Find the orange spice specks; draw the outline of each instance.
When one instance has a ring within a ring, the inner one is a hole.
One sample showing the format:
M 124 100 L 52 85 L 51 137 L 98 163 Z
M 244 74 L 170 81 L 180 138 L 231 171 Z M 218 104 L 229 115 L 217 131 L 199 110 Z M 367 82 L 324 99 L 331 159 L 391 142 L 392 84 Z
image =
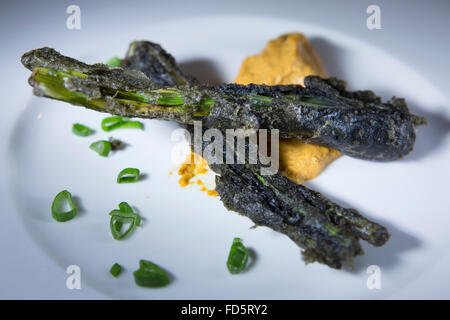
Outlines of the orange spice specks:
M 185 187 L 188 185 L 196 183 L 197 185 L 202 186 L 201 191 L 205 191 L 208 195 L 213 196 L 217 196 L 217 192 L 214 190 L 210 190 L 206 188 L 203 182 L 199 179 L 193 181 L 192 179 L 198 175 L 208 173 L 207 163 L 205 159 L 198 155 L 193 152 L 191 152 L 187 157 L 185 161 L 178 170 L 178 174 L 181 176 L 178 182 L 181 187 Z
M 208 190 L 206 191 L 208 196 L 218 196 L 218 194 L 216 190 Z
M 197 179 L 197 184 L 203 187 L 199 190 L 207 193 L 207 195 L 212 196 L 217 196 L 218 194 L 216 190 L 211 190 L 207 188 L 206 187 L 203 182 L 204 181 L 198 180 Z

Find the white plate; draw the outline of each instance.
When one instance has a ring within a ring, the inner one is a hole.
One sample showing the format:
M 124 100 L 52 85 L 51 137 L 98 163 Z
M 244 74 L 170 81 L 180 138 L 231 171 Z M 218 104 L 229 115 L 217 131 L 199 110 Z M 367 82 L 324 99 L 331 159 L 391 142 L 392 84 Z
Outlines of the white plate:
M 159 43 L 175 56 L 184 69 L 203 80 L 232 82 L 244 57 L 260 52 L 268 40 L 286 32 L 297 31 L 305 33 L 322 56 L 328 73 L 346 79 L 351 89 L 371 89 L 386 99 L 394 95 L 406 98 L 413 112 L 427 117 L 431 125 L 419 129 L 415 151 L 403 160 L 389 163 L 378 163 L 342 157 L 308 185 L 344 205 L 358 209 L 364 214 L 388 227 L 393 237 L 383 248 L 373 248 L 364 244 L 366 255 L 356 259 L 354 271 L 337 271 L 318 264 L 304 265 L 297 247 L 286 237 L 267 228 L 248 229 L 253 225 L 250 220 L 224 209 L 218 198 L 209 197 L 194 188 L 179 188 L 175 177 L 168 176 L 174 164 L 169 160 L 174 143 L 169 140 L 176 124 L 154 120 L 145 122 L 145 131 L 121 131 L 106 133 L 100 130 L 100 121 L 106 116 L 60 102 L 30 96 L 29 102 L 14 123 L 8 148 L 9 160 L 5 165 L 11 173 L 8 185 L 22 222 L 33 239 L 59 267 L 63 273 L 68 265 L 79 265 L 82 272 L 82 284 L 100 291 L 104 297 L 165 299 L 216 298 L 354 298 L 389 297 L 421 274 L 440 259 L 450 238 L 448 231 L 450 225 L 448 188 L 443 183 L 449 180 L 448 164 L 450 159 L 449 119 L 441 107 L 449 105 L 445 97 L 413 69 L 382 50 L 330 30 L 287 20 L 249 17 L 210 16 L 205 18 L 169 20 L 158 24 L 156 33 L 150 25 L 133 33 L 129 30 L 115 36 L 115 43 L 102 40 L 92 44 L 75 57 L 91 63 L 105 60 L 114 55 L 123 55 L 130 40 L 145 38 Z M 108 213 L 123 200 L 133 205 L 145 219 L 145 224 L 126 241 L 114 241 L 110 235 Z M 155 290 L 139 288 L 133 282 L 132 272 L 142 258 L 154 261 L 170 271 L 174 278 L 170 286 Z M 229 275 L 225 264 L 231 241 L 234 236 L 242 237 L 247 245 L 255 250 L 258 258 L 248 271 L 240 275 Z M 66 188 L 75 195 L 82 211 L 74 220 L 63 224 L 53 221 L 50 215 L 50 204 L 55 194 Z M 129 146 L 107 158 L 100 158 L 88 148 L 89 142 L 113 136 L 127 142 Z M 119 185 L 115 183 L 116 174 L 124 167 L 137 167 L 147 175 L 146 179 L 134 185 Z M 379 265 L 382 273 L 382 290 L 369 290 L 366 285 L 368 275 L 365 269 L 370 265 Z M 82 139 L 71 133 L 71 125 L 77 121 L 96 129 L 96 135 Z M 125 272 L 116 280 L 107 271 L 115 261 L 125 266 Z M 62 47 L 56 49 L 69 56 L 74 54 Z M 184 30 L 181 38 L 178 30 Z

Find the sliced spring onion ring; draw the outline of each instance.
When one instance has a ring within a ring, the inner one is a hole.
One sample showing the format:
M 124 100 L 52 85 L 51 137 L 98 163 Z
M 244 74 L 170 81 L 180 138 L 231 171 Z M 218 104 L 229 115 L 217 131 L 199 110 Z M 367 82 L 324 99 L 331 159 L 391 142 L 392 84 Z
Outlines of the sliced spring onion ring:
M 73 201 L 71 193 L 67 190 L 63 190 L 55 196 L 51 208 L 52 217 L 59 222 L 64 222 L 68 221 L 72 219 L 76 216 L 77 212 L 77 208 Z
M 117 210 L 119 213 L 111 214 L 110 227 L 112 235 L 115 240 L 120 240 L 128 236 L 138 225 L 135 213 L 123 213 Z M 129 223 L 128 227 L 123 233 L 122 230 L 123 224 L 127 224 L 125 223 Z
M 119 205 L 119 210 L 113 210 L 109 213 L 111 217 L 110 222 L 110 227 L 113 238 L 117 240 L 120 240 L 126 237 L 136 229 L 141 224 L 141 220 L 140 216 L 136 213 L 134 213 L 131 207 L 128 203 L 122 201 Z M 127 223 L 129 224 L 128 228 L 122 233 L 122 226 Z
M 89 128 L 81 124 L 77 123 L 74 123 L 72 127 L 72 132 L 76 135 L 84 137 L 88 136 L 93 132 Z
M 112 67 L 120 67 L 121 59 L 117 57 L 114 57 L 112 58 L 106 62 L 106 64 Z
M 106 118 L 102 120 L 101 126 L 104 131 L 110 131 L 115 130 L 121 128 L 135 128 L 143 130 L 144 128 L 143 124 L 141 122 L 137 121 L 126 120 L 124 119 L 120 116 L 112 116 Z
M 121 221 L 115 220 L 117 221 L 114 221 L 113 225 L 114 229 L 118 231 L 119 232 L 121 231 L 123 226 L 123 222 Z
M 126 168 L 119 172 L 117 179 L 117 183 L 121 184 L 122 183 L 134 183 L 138 181 L 139 180 L 140 170 L 136 168 Z
M 110 274 L 114 277 L 118 277 L 121 272 L 122 268 L 122 266 L 117 263 L 115 263 L 110 269 Z
M 120 116 L 110 116 L 112 117 L 108 117 L 102 120 L 101 126 L 104 131 L 111 131 L 117 128 L 117 124 L 118 126 L 122 121 L 123 123 L 123 118 Z
M 143 287 L 148 287 L 153 288 L 166 286 L 169 282 L 169 278 L 167 272 L 157 265 L 149 261 L 145 260 L 140 260 L 139 264 L 140 268 L 133 273 L 134 278 L 137 285 Z
M 90 145 L 90 149 L 94 150 L 96 152 L 101 156 L 107 157 L 108 156 L 111 149 L 111 145 L 109 141 L 104 140 L 100 140 L 95 142 Z
M 141 222 L 141 218 L 140 217 L 137 213 L 133 212 L 124 212 L 120 210 L 112 210 L 110 213 L 111 216 L 117 218 L 116 221 L 128 222 L 129 220 L 133 219 L 135 223 L 134 222 L 135 226 L 140 226 Z
M 227 262 L 227 268 L 231 274 L 237 274 L 243 271 L 247 265 L 248 259 L 248 252 L 247 248 L 243 244 L 241 238 L 234 238 L 230 251 Z

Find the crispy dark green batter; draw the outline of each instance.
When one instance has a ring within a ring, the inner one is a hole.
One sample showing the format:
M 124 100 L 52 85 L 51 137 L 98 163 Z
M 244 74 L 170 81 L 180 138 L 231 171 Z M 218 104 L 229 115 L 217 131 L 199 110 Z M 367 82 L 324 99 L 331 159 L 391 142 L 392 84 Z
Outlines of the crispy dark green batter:
M 121 62 L 120 66 L 125 69 L 136 70 L 142 71 L 150 80 L 162 86 L 192 85 L 198 83 L 195 79 L 184 74 L 178 67 L 175 61 L 175 59 L 158 44 L 147 41 L 133 41 L 130 45 L 125 57 Z
M 156 118 L 177 121 L 182 124 L 192 124 L 196 120 L 202 120 L 204 127 L 225 128 L 279 129 L 281 137 L 295 137 L 337 149 L 350 156 L 367 159 L 382 160 L 396 160 L 411 151 L 414 145 L 416 127 L 425 123 L 425 119 L 410 113 L 403 99 L 393 99 L 384 103 L 370 91 L 346 92 L 344 82 L 336 79 L 322 79 L 318 77 L 306 77 L 304 87 L 297 85 L 281 85 L 277 86 L 225 84 L 218 86 L 195 85 L 175 68 L 170 56 L 155 57 L 163 49 L 159 47 L 155 52 L 146 55 L 138 51 L 145 59 L 132 60 L 134 51 L 130 50 L 124 66 L 134 67 L 146 71 L 139 61 L 157 61 L 159 69 L 169 66 L 162 79 L 146 75 L 140 71 L 109 67 L 102 64 L 88 65 L 62 55 L 50 48 L 37 49 L 22 55 L 22 63 L 33 72 L 29 81 L 36 95 L 57 99 L 96 110 L 129 117 Z M 172 82 L 182 83 L 171 87 L 158 85 L 161 81 Z M 151 69 L 147 75 L 154 73 Z
M 258 226 L 265 226 L 286 235 L 300 247 L 306 250 L 302 252 L 305 262 L 321 262 L 333 268 L 340 269 L 345 264 L 351 265 L 353 257 L 363 254 L 358 235 L 344 218 L 337 221 L 332 220 L 337 216 L 332 214 L 334 206 L 324 210 L 320 208 L 324 204 L 318 201 L 319 207 L 317 207 L 308 196 L 309 190 L 290 181 L 280 174 L 264 177 L 259 176 L 251 165 L 226 165 L 218 170 L 217 166 L 211 165 L 214 171 L 220 172 L 216 179 L 216 190 L 226 208 L 248 217 Z M 388 237 L 387 231 L 383 228 L 384 237 Z

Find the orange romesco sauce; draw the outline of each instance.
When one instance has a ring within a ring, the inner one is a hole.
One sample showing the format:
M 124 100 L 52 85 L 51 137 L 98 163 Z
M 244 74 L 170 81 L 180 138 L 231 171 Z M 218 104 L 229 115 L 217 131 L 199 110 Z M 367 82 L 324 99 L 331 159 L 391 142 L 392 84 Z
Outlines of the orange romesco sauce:
M 268 42 L 266 47 L 260 54 L 247 57 L 243 62 L 238 75 L 234 83 L 247 84 L 251 83 L 272 85 L 283 84 L 303 84 L 304 77 L 308 75 L 317 75 L 325 77 L 326 75 L 320 58 L 305 36 L 299 33 L 285 34 L 276 39 Z M 297 139 L 281 139 L 279 148 L 280 168 L 281 173 L 298 184 L 316 177 L 332 162 L 342 154 L 337 150 L 304 142 Z M 180 176 L 179 183 L 182 188 L 194 182 L 190 181 L 197 175 L 207 171 L 207 163 L 203 158 L 199 161 L 193 161 L 196 155 L 192 152 L 177 172 Z M 201 191 L 205 191 L 210 195 L 216 196 L 217 192 L 206 188 L 201 180 L 197 180 L 197 184 L 202 186 Z
M 309 42 L 305 36 L 299 33 L 292 33 L 283 35 L 276 39 L 268 42 L 266 47 L 260 54 L 248 57 L 244 61 L 235 82 L 242 84 L 247 84 L 251 83 L 272 85 L 285 84 L 303 84 L 304 76 L 313 75 L 326 76 L 321 59 Z M 316 177 L 333 161 L 342 154 L 337 150 L 309 143 L 296 139 L 280 139 L 279 152 L 280 161 L 279 166 L 281 173 L 298 184 Z

